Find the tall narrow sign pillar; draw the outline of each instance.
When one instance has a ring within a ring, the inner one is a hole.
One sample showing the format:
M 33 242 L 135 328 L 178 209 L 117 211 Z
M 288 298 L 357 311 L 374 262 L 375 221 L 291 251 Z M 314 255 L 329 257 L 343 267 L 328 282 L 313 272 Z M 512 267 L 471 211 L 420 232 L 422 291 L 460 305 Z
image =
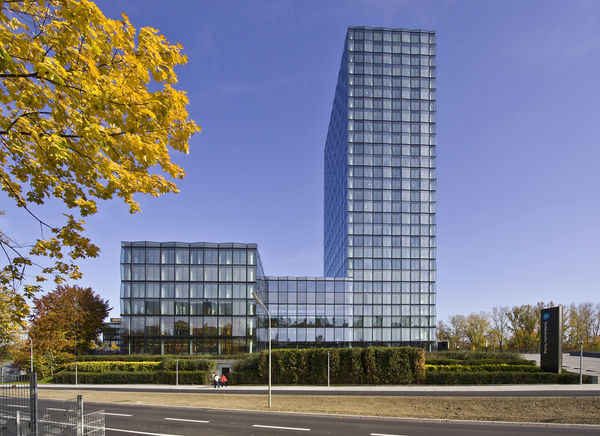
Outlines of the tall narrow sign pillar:
M 541 325 L 540 332 L 541 348 L 540 365 L 543 370 L 550 372 L 560 373 L 562 368 L 562 306 L 541 309 Z

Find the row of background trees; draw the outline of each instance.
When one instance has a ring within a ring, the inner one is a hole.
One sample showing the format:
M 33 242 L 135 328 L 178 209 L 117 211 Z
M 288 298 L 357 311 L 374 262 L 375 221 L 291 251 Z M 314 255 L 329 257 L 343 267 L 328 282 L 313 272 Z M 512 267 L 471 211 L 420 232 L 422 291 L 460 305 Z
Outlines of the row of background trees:
M 439 321 L 437 335 L 438 341 L 448 341 L 450 349 L 532 352 L 539 352 L 540 338 L 540 312 L 543 308 L 556 306 L 553 302 L 547 303 L 539 302 L 534 305 L 528 304 L 512 307 L 502 306 L 494 307 L 491 313 L 484 312 L 450 316 L 447 321 Z M 577 351 L 582 340 L 586 350 L 600 350 L 600 303 L 585 302 L 563 306 L 563 351 Z

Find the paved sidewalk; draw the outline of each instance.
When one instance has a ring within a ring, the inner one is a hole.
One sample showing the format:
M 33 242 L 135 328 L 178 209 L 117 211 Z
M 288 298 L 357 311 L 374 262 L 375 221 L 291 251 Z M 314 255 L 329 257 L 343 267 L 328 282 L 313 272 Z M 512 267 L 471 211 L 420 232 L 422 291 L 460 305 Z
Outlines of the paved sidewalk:
M 583 357 L 583 374 L 591 375 L 600 377 L 600 358 L 590 357 Z M 579 373 L 580 360 L 580 356 L 572 356 L 566 353 L 563 353 L 563 368 L 568 371 L 574 373 Z M 540 365 L 540 353 L 535 354 L 523 354 L 522 356 L 526 359 L 535 361 L 538 366 Z
M 450 393 L 463 392 L 508 392 L 549 391 L 596 391 L 600 396 L 600 385 L 596 384 L 573 385 L 551 384 L 546 384 L 520 385 L 472 385 L 468 386 L 460 385 L 439 386 L 417 385 L 377 385 L 361 386 L 357 385 L 347 386 L 333 386 L 329 387 L 317 385 L 273 385 L 271 390 L 280 392 L 291 391 L 331 391 L 332 394 L 351 391 L 358 392 L 446 392 Z M 133 390 L 160 390 L 169 391 L 204 390 L 211 391 L 215 389 L 211 386 L 203 385 L 136 385 L 132 384 L 122 385 L 112 385 L 104 384 L 100 385 L 48 384 L 41 384 L 38 389 L 111 389 L 125 388 Z M 267 385 L 233 385 L 223 389 L 241 392 L 248 391 L 267 390 Z

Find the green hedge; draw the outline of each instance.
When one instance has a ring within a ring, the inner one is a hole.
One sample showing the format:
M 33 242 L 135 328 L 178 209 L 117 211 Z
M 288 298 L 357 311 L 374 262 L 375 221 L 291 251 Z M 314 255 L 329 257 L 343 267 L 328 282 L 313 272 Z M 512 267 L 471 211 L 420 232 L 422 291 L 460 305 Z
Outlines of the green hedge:
M 575 384 L 579 382 L 579 374 L 565 373 L 562 374 L 543 372 L 450 372 L 428 371 L 425 380 L 425 384 L 444 385 L 471 385 L 494 384 Z
M 510 365 L 524 365 L 533 364 L 532 361 L 522 358 L 519 354 L 510 352 L 488 352 L 466 351 L 446 351 L 442 352 L 426 353 L 426 364 L 448 365 L 457 364 L 481 365 L 488 364 L 497 364 L 502 363 Z
M 327 356 L 330 352 L 330 375 L 332 384 L 400 384 L 419 383 L 425 376 L 424 353 L 422 349 L 407 347 L 369 347 L 367 348 L 342 348 L 326 349 L 322 348 L 300 349 L 278 349 L 272 351 L 272 383 L 277 384 L 327 384 Z M 268 352 L 264 351 L 255 356 L 248 356 L 234 366 L 231 381 L 236 384 L 258 384 L 267 383 L 268 373 Z
M 179 359 L 177 363 L 175 359 L 164 359 L 160 364 L 160 369 L 166 370 L 175 371 L 177 366 L 178 366 L 179 371 L 209 371 L 214 370 L 216 366 L 216 362 L 212 360 L 206 359 L 191 359 Z
M 228 375 L 229 383 L 232 384 L 256 384 L 261 382 L 258 379 L 258 369 L 260 358 L 260 354 L 250 354 L 243 359 L 239 360 L 234 364 L 233 371 Z
M 244 359 L 248 354 L 226 355 L 221 356 L 217 355 L 159 355 L 137 354 L 128 355 L 126 354 L 98 354 L 96 355 L 80 355 L 76 357 L 79 362 L 88 361 L 158 361 L 175 359 L 184 360 L 192 359 L 209 360 L 222 358 L 225 359 Z
M 175 371 L 177 367 L 181 371 L 206 371 L 215 370 L 216 362 L 212 360 L 195 358 L 179 359 L 166 358 L 162 357 L 159 361 L 122 361 L 116 360 L 94 361 L 81 361 L 77 362 L 77 368 L 79 372 L 86 372 L 125 371 L 132 372 L 165 370 L 170 371 Z M 70 363 L 65 366 L 66 371 L 75 371 L 75 363 Z
M 132 362 L 151 361 L 158 362 L 164 359 L 166 356 L 156 355 L 130 355 L 112 354 L 110 355 L 81 355 L 77 356 L 78 362 L 95 361 L 93 362 L 106 361 L 115 361 Z
M 175 384 L 176 380 L 176 371 L 151 371 L 141 372 L 119 371 L 107 371 L 105 372 L 78 372 L 78 383 L 83 384 Z M 179 384 L 198 384 L 204 385 L 209 383 L 210 375 L 209 371 L 179 371 Z M 54 375 L 54 383 L 75 384 L 75 371 L 62 371 Z
M 162 362 L 130 362 L 124 361 L 89 361 L 85 362 L 77 362 L 77 368 L 78 372 L 142 372 L 155 371 L 161 368 Z M 76 363 L 70 363 L 64 367 L 68 371 L 75 371 Z
M 433 365 L 429 364 L 425 364 L 427 373 L 432 372 L 542 372 L 541 368 L 534 365 L 515 365 L 501 364 L 495 363 L 497 364 L 478 364 L 474 365 L 470 364 L 437 364 Z

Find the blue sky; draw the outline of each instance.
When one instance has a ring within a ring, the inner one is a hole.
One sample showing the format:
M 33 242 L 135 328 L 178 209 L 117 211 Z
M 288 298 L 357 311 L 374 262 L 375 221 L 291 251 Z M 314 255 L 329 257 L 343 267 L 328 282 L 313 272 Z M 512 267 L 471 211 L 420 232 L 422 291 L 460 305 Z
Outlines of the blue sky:
M 438 318 L 443 319 L 452 314 L 488 311 L 494 306 L 553 301 L 557 303 L 600 301 L 598 284 L 600 228 L 600 214 L 598 169 L 600 162 L 600 81 L 600 2 L 594 1 L 284 1 L 105 1 L 97 2 L 106 15 L 116 19 L 123 10 L 136 27 L 153 26 L 172 42 L 181 42 L 190 62 L 179 70 L 179 88 L 188 91 L 190 115 L 204 130 L 192 139 L 190 156 L 173 156 L 188 171 L 179 195 L 140 199 L 143 213 L 129 216 L 126 207 L 115 200 L 102 204 L 98 215 L 88 220 L 89 234 L 102 249 L 101 258 L 84 261 L 82 285 L 91 286 L 111 302 L 114 317 L 119 314 L 119 256 L 121 240 L 257 242 L 268 275 L 318 276 L 322 275 L 323 149 L 347 25 L 419 28 L 437 31 L 438 51 Z M 16 223 L 10 214 L 1 221 L 27 241 L 36 231 Z

